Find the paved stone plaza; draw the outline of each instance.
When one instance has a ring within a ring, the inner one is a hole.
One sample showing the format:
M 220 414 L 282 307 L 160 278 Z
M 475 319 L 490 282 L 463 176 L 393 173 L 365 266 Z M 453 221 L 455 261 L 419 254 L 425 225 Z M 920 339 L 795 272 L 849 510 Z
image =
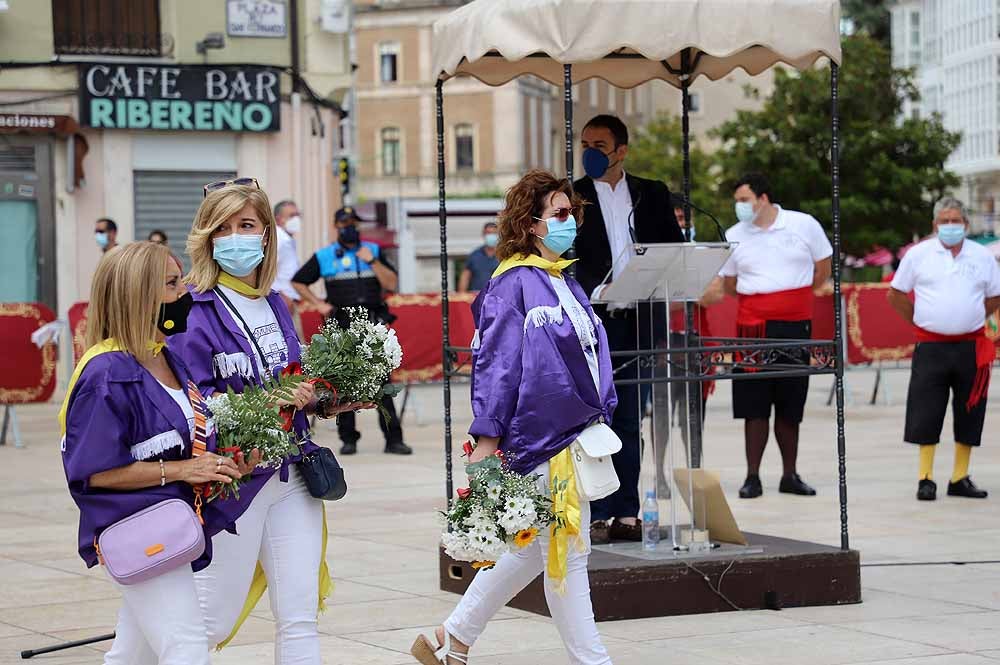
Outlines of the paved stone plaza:
M 837 665 L 891 662 L 897 665 L 988 665 L 1000 661 L 1000 565 L 876 566 L 886 563 L 1000 559 L 1000 406 L 1000 390 L 994 381 L 984 447 L 973 455 L 973 479 L 994 496 L 984 502 L 944 497 L 953 456 L 949 435 L 937 458 L 938 502 L 919 505 L 915 499 L 916 450 L 900 443 L 907 372 L 890 375 L 891 403 L 868 406 L 873 374 L 849 372 L 853 400 L 848 408 L 848 464 L 851 545 L 862 553 L 864 604 L 852 606 L 745 612 L 604 623 L 599 626 L 616 665 Z M 444 503 L 440 388 L 428 386 L 412 395 L 404 423 L 408 443 L 416 449 L 412 458 L 386 457 L 373 415 L 365 415 L 359 455 L 344 460 L 352 490 L 344 501 L 327 505 L 331 534 L 328 558 L 337 585 L 328 610 L 319 618 L 326 664 L 383 665 L 413 663 L 407 651 L 416 633 L 441 623 L 458 598 L 438 590 L 437 521 L 435 513 Z M 120 598 L 100 569 L 87 570 L 75 552 L 77 511 L 67 492 L 60 463 L 55 404 L 18 408 L 26 448 L 0 448 L 0 663 L 20 662 L 19 650 L 111 632 Z M 763 463 L 764 497 L 750 502 L 734 498 L 744 475 L 742 426 L 729 417 L 729 385 L 721 384 L 709 403 L 705 467 L 719 471 L 738 522 L 745 530 L 839 545 L 834 410 L 825 406 L 830 379 L 814 379 L 801 444 L 800 473 L 820 491 L 817 498 L 779 496 L 780 460 L 773 440 Z M 472 665 L 567 663 L 557 632 L 549 620 L 515 610 L 503 610 L 473 650 Z M 218 665 L 272 662 L 273 623 L 264 600 L 232 646 L 213 658 Z M 99 663 L 105 643 L 33 659 L 46 664 Z M 456 389 L 458 433 L 469 423 L 466 389 Z M 336 447 L 335 433 L 321 424 L 317 440 Z

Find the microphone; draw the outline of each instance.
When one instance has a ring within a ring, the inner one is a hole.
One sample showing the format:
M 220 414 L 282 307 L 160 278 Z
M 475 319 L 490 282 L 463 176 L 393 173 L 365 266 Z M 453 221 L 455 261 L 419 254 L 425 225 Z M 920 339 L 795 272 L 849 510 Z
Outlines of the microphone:
M 641 202 L 642 197 L 642 193 L 640 190 L 636 199 L 632 204 L 627 220 L 628 229 L 633 245 L 638 244 L 633 224 L 633 222 L 635 211 Z
M 688 201 L 691 208 L 708 216 L 715 224 L 719 237 L 720 241 L 725 242 L 726 240 L 725 232 L 723 227 L 716 217 L 706 210 L 695 205 L 692 201 Z M 671 203 L 674 208 L 684 208 L 684 198 L 682 195 L 671 193 Z M 690 225 L 691 220 L 688 220 Z

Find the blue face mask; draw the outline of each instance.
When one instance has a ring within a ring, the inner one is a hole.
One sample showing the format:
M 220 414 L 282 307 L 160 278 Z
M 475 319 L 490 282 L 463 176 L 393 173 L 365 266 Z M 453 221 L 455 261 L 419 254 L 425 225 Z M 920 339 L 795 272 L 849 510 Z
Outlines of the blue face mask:
M 244 277 L 250 274 L 262 261 L 264 256 L 262 235 L 249 235 L 231 234 L 231 235 L 215 239 L 214 243 L 213 258 L 224 271 L 236 277 Z
M 753 209 L 753 204 L 749 202 L 735 202 L 735 213 L 739 222 L 751 223 L 755 219 L 756 215 Z
M 585 173 L 590 177 L 595 180 L 604 176 L 611 165 L 609 156 L 598 149 L 590 147 L 584 150 L 582 154 L 582 162 Z
M 950 224 L 940 224 L 937 228 L 937 235 L 940 241 L 947 247 L 953 247 L 961 243 L 965 236 L 966 232 L 964 224 L 948 223 Z
M 577 234 L 577 226 L 576 221 L 573 215 L 569 215 L 566 220 L 562 221 L 557 218 L 550 218 L 546 221 L 548 232 L 546 236 L 541 239 L 544 246 L 554 253 L 561 256 L 564 253 L 573 245 Z
M 108 234 L 105 232 L 95 232 L 95 240 L 98 246 L 102 249 L 106 248 L 108 246 L 109 242 Z
M 498 244 L 499 238 L 497 233 L 487 233 L 484 237 L 484 242 L 485 246 L 492 248 L 496 247 Z

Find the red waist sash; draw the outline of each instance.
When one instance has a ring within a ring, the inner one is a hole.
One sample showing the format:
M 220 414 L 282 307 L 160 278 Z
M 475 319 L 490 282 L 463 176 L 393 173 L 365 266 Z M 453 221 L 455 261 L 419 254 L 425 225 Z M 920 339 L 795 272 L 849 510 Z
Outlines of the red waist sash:
M 768 321 L 799 321 L 812 319 L 814 298 L 811 286 L 763 294 L 738 295 L 737 336 L 763 338 L 765 334 L 765 326 Z
M 995 355 L 995 345 L 986 335 L 985 327 L 969 333 L 954 335 L 946 335 L 932 332 L 915 325 L 915 331 L 918 342 L 945 343 L 951 343 L 971 341 L 975 343 L 977 373 L 966 406 L 967 411 L 971 411 L 986 397 L 991 376 L 991 368 Z

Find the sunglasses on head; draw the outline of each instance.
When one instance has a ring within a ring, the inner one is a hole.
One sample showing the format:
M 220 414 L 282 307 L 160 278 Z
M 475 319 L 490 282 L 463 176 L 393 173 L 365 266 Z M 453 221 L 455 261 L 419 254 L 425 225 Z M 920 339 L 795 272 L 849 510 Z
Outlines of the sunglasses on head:
M 553 213 L 550 218 L 554 218 L 560 221 L 566 221 L 572 213 L 572 208 L 558 208 Z M 537 217 L 535 217 L 536 220 L 541 221 L 547 221 L 548 218 L 544 219 Z
M 260 189 L 257 179 L 252 177 L 241 177 L 232 179 L 213 182 L 203 186 L 203 198 L 207 197 L 208 193 L 212 192 L 234 185 L 252 186 L 258 189 Z

